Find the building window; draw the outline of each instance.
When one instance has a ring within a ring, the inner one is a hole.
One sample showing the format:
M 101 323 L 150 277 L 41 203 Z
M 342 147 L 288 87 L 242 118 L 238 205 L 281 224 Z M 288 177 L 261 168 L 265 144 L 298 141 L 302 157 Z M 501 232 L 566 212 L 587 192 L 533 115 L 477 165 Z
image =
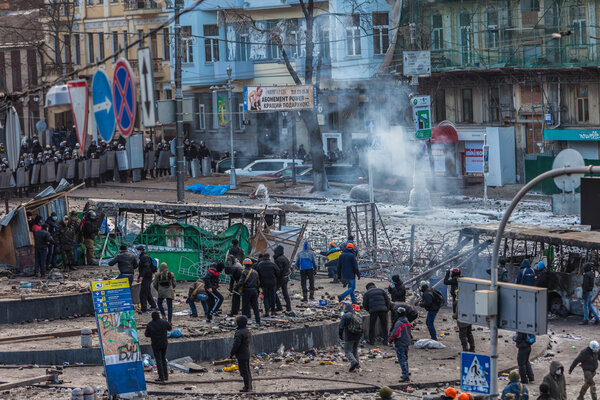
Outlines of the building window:
M 152 58 L 158 58 L 158 49 L 157 36 L 156 32 L 152 32 L 150 35 L 151 51 L 152 54 L 151 55 Z
M 360 22 L 360 14 L 354 14 L 352 18 L 352 25 L 353 26 L 346 28 L 346 38 L 347 56 L 356 56 L 361 55 L 361 45 Z
M 459 16 L 459 37 L 461 49 L 461 60 L 462 64 L 471 64 L 471 50 L 472 46 L 471 37 L 471 16 L 466 10 L 462 10 Z
M 95 60 L 94 43 L 94 38 L 92 33 L 88 33 L 87 35 L 88 57 L 88 64 L 92 64 Z
M 198 125 L 199 129 L 204 130 L 206 129 L 205 118 L 205 108 L 204 104 L 200 103 L 199 106 L 198 121 Z
M 97 0 L 97 4 L 100 5 L 102 5 L 103 4 L 103 0 Z
M 298 21 L 294 21 L 286 35 L 287 36 L 289 49 L 288 54 L 291 58 L 298 58 L 301 54 L 301 38 L 299 28 L 297 22 Z
M 490 90 L 490 120 L 493 122 L 500 122 L 500 93 L 499 88 L 493 86 Z
M 527 12 L 540 11 L 540 4 L 539 0 L 521 0 L 521 11 L 523 12 Z
M 496 9 L 488 9 L 485 14 L 486 24 L 486 45 L 488 49 L 494 49 L 498 48 L 499 41 L 498 18 L 498 13 Z
M 588 91 L 588 87 L 580 86 L 576 88 L 577 98 L 577 122 L 589 122 L 589 106 Z
M 389 47 L 389 17 L 388 13 L 382 12 L 376 12 L 372 14 L 373 26 L 373 37 L 374 55 L 384 55 Z
M 114 54 L 115 54 L 113 58 L 113 62 L 116 62 L 118 57 L 117 51 L 118 53 L 119 49 L 119 41 L 118 32 L 114 31 L 112 33 L 112 49 Z
M 104 33 L 99 33 L 98 36 L 98 52 L 100 60 L 103 60 L 105 57 L 105 52 L 104 37 Z
M 67 66 L 67 70 L 69 67 L 72 61 L 71 52 L 71 48 L 70 44 L 71 40 L 71 36 L 69 35 L 64 35 L 63 39 L 64 47 L 63 58 L 64 62 Z
M 580 4 L 576 5 L 572 5 L 570 11 L 571 11 L 572 25 L 572 43 L 576 45 L 583 45 L 587 44 L 586 25 L 586 19 L 585 6 Z
M 205 38 L 205 58 L 206 62 L 212 62 L 219 61 L 219 45 L 218 34 L 219 34 L 217 25 L 204 25 L 203 30 Z
M 463 118 L 463 122 L 473 122 L 473 106 L 472 89 L 462 89 L 462 104 Z
M 81 63 L 80 41 L 80 35 L 78 34 L 73 34 L 73 52 L 74 58 L 73 56 L 73 61 L 75 65 L 80 65 Z
M 11 51 L 11 60 L 12 82 L 12 90 L 14 91 L 22 89 L 21 72 L 21 55 L 19 50 L 14 50 L 16 51 Z
M 446 120 L 446 108 L 445 89 L 437 89 L 435 96 L 435 122 L 441 122 Z
M 250 49 L 251 49 L 249 41 L 249 34 L 247 33 L 242 33 L 239 38 L 238 49 L 238 60 L 242 61 L 246 61 L 250 60 Z
M 337 131 L 339 128 L 339 112 L 337 111 L 333 111 L 328 114 L 328 117 L 329 129 L 333 131 Z
M 269 53 L 268 57 L 275 60 L 282 58 L 280 51 L 279 46 L 274 36 L 272 34 L 268 40 L 268 49 Z M 268 21 L 267 26 L 269 30 L 274 31 L 278 31 L 278 21 Z
M 123 49 L 124 49 L 123 53 L 123 57 L 127 59 L 128 59 L 128 33 L 127 31 L 123 31 Z
M 441 50 L 444 48 L 443 25 L 443 21 L 441 13 L 436 13 L 431 16 L 431 24 L 432 28 L 431 37 L 431 50 Z
M 322 59 L 327 60 L 331 59 L 330 58 L 330 35 L 329 30 L 325 29 L 324 29 L 320 31 L 319 36 L 320 48 L 320 52 Z
M 243 103 L 239 103 L 238 106 L 238 128 L 239 130 L 243 130 L 245 128 L 244 123 L 245 116 L 244 105 Z
M 28 85 L 37 85 L 38 81 L 37 64 L 37 59 L 36 50 L 32 49 L 27 50 L 27 54 L 28 76 Z
M 145 42 L 144 31 L 145 30 L 141 29 L 137 31 L 138 37 L 138 49 L 145 47 Z
M 183 53 L 182 55 L 184 63 L 193 63 L 193 44 L 192 31 L 191 26 L 182 26 L 181 30 L 184 43 L 183 46 Z
M 169 29 L 164 27 L 163 32 L 163 60 L 170 60 L 170 38 Z
M 94 0 L 86 0 L 86 5 L 93 6 L 94 4 Z

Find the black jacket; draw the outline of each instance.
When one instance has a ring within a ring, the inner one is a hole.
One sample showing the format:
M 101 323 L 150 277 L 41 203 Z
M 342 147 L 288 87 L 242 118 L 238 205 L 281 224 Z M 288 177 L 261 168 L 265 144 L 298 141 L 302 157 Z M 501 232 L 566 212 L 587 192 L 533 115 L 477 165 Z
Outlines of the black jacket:
M 453 304 L 457 303 L 456 302 L 457 293 L 458 289 L 458 277 L 452 277 L 451 275 L 451 271 L 449 268 L 446 272 L 443 284 L 446 285 L 450 287 L 450 290 L 453 301 Z
M 243 261 L 245 257 L 244 251 L 238 246 L 232 246 L 228 251 L 227 255 L 233 255 L 240 263 L 243 262 Z
M 339 336 L 341 340 L 348 341 L 357 341 L 361 339 L 362 334 L 358 334 L 350 332 L 348 328 L 349 323 L 353 313 L 355 312 L 353 308 L 352 304 L 346 304 L 343 316 L 341 318 L 339 326 Z
M 406 300 L 406 289 L 403 283 L 401 282 L 394 282 L 388 286 L 388 292 L 391 296 L 391 300 L 397 302 L 405 302 Z
M 581 366 L 584 371 L 590 371 L 595 372 L 598 367 L 598 352 L 594 352 L 588 347 L 580 352 L 571 365 L 569 369 L 570 374 L 579 363 Z
M 277 246 L 274 251 L 273 257 L 276 264 L 279 270 L 280 276 L 280 283 L 287 282 L 289 280 L 290 268 L 290 262 L 288 258 L 284 254 L 284 248 L 281 246 Z
M 236 332 L 234 336 L 234 340 L 232 348 L 230 354 L 230 358 L 236 357 L 239 360 L 250 360 L 251 333 L 247 327 L 247 316 L 240 316 L 236 318 L 237 328 Z
M 556 287 L 558 282 L 557 283 L 557 278 L 555 273 L 546 269 L 544 269 L 544 271 L 540 273 L 538 277 L 536 282 L 536 286 L 544 288 L 549 289 Z
M 152 278 L 154 267 L 152 260 L 152 259 L 149 255 L 144 252 L 142 252 L 139 257 L 139 276 L 143 278 Z
M 531 344 L 526 340 L 527 338 L 527 334 L 525 333 L 517 333 L 515 343 L 516 343 L 516 347 L 520 349 L 531 347 Z
M 205 286 L 205 288 L 208 292 L 208 289 L 212 289 L 214 290 L 218 289 L 219 285 L 219 278 L 220 274 L 218 271 L 214 270 L 211 268 L 209 268 L 203 279 Z
M 594 287 L 594 273 L 593 271 L 589 271 L 584 273 L 583 277 L 582 288 L 583 292 L 586 292 L 593 291 Z
M 82 228 L 82 234 L 84 239 L 95 239 L 98 233 L 98 227 L 95 221 L 89 220 L 91 219 L 86 218 L 86 220 L 83 225 Z
M 108 262 L 109 267 L 115 265 L 116 263 L 121 274 L 125 274 L 132 275 L 134 274 L 134 270 L 137 269 L 138 265 L 136 258 L 132 253 L 126 250 L 123 250 L 116 256 Z
M 171 324 L 167 321 L 163 319 L 153 319 L 147 324 L 145 331 L 145 336 L 151 338 L 151 343 L 152 347 L 157 348 L 166 348 L 168 344 L 168 331 L 172 330 Z
M 422 301 L 421 306 L 426 309 L 424 310 L 431 311 L 439 311 L 440 307 L 438 303 L 434 300 L 436 300 L 435 296 L 437 296 L 432 291 L 436 289 L 428 288 L 423 293 L 422 297 Z
M 409 322 L 413 323 L 412 322 L 418 318 L 418 312 L 415 308 L 405 303 L 395 302 L 390 303 L 391 317 L 391 321 L 393 325 L 398 318 L 395 310 L 399 307 L 403 307 L 406 312 L 406 316 Z
M 278 279 L 280 275 L 280 271 L 276 264 L 271 261 L 269 259 L 261 261 L 257 267 L 260 278 L 261 287 L 276 287 Z
M 234 289 L 237 293 L 243 294 L 239 291 L 242 290 L 242 292 L 247 289 L 254 289 L 254 290 L 258 289 L 260 285 L 260 281 L 258 272 L 254 269 L 249 268 L 245 268 L 241 275 L 241 276 Z
M 362 307 L 370 313 L 379 312 L 388 312 L 390 304 L 390 300 L 388 296 L 384 290 L 380 288 L 373 287 L 366 292 L 363 297 L 363 303 Z
M 60 243 L 61 247 L 67 248 L 71 248 L 74 246 L 77 239 L 77 229 L 75 228 L 73 223 L 69 222 L 67 223 L 61 222 L 59 225 L 57 238 Z
M 233 265 L 225 268 L 225 273 L 229 275 L 230 275 L 229 290 L 231 292 L 241 277 L 242 275 L 243 269 L 237 262 Z
M 52 245 L 56 243 L 48 231 L 42 229 L 37 231 L 36 230 L 33 234 L 34 238 L 34 246 L 36 250 L 40 250 L 47 249 L 49 245 Z

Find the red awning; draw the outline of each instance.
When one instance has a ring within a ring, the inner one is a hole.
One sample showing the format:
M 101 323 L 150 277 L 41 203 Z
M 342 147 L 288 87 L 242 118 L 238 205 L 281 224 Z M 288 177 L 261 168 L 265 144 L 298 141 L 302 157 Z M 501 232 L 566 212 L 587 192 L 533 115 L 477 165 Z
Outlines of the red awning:
M 440 125 L 440 126 L 433 128 L 432 131 L 431 144 L 450 144 L 458 142 L 458 136 L 456 130 L 453 126 L 449 125 Z

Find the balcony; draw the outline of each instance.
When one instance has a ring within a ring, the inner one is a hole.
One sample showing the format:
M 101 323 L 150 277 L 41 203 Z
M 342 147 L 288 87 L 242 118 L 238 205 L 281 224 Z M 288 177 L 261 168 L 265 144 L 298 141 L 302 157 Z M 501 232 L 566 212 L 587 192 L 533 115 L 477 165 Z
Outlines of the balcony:
M 254 65 L 252 61 L 219 61 L 213 63 L 214 69 L 214 75 L 216 80 L 221 81 L 225 81 L 227 78 L 227 67 L 231 65 L 232 73 L 232 79 L 236 80 L 245 79 L 250 79 L 254 77 Z
M 156 14 L 162 12 L 162 8 L 158 6 L 157 2 L 154 0 L 125 0 L 124 6 L 124 10 L 125 14 L 131 15 L 148 14 Z
M 160 58 L 154 58 L 152 64 L 155 78 L 157 77 L 161 77 L 163 76 L 165 72 L 163 67 L 163 60 Z M 132 59 L 128 61 L 132 69 L 137 76 L 138 73 L 138 64 L 139 64 L 137 59 Z M 164 62 L 168 62 L 169 61 L 164 61 Z

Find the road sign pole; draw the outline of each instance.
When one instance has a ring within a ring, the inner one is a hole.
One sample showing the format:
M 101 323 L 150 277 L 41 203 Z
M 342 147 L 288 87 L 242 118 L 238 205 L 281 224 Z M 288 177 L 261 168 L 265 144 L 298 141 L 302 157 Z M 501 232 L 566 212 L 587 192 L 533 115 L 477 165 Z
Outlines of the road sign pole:
M 175 70 L 174 77 L 175 81 L 176 123 L 176 163 L 177 185 L 177 201 L 181 203 L 184 202 L 184 176 L 183 127 L 182 102 L 183 101 L 182 90 L 182 74 L 181 51 L 181 36 L 180 13 L 183 1 L 181 0 L 175 0 L 174 5 L 175 22 L 174 24 L 175 28 L 174 32 L 175 36 Z
M 297 147 L 296 138 L 296 112 L 292 111 L 291 115 L 292 129 L 292 185 L 296 185 L 297 181 L 296 180 L 296 145 Z
M 232 77 L 232 69 L 228 64 L 227 71 L 228 79 L 227 83 L 229 108 L 230 140 L 231 167 L 230 171 L 230 189 L 235 190 L 237 189 L 237 180 L 235 166 L 235 162 L 233 134 L 234 129 L 233 128 L 234 123 L 233 119 L 232 100 L 232 88 L 233 90 L 231 75 Z

